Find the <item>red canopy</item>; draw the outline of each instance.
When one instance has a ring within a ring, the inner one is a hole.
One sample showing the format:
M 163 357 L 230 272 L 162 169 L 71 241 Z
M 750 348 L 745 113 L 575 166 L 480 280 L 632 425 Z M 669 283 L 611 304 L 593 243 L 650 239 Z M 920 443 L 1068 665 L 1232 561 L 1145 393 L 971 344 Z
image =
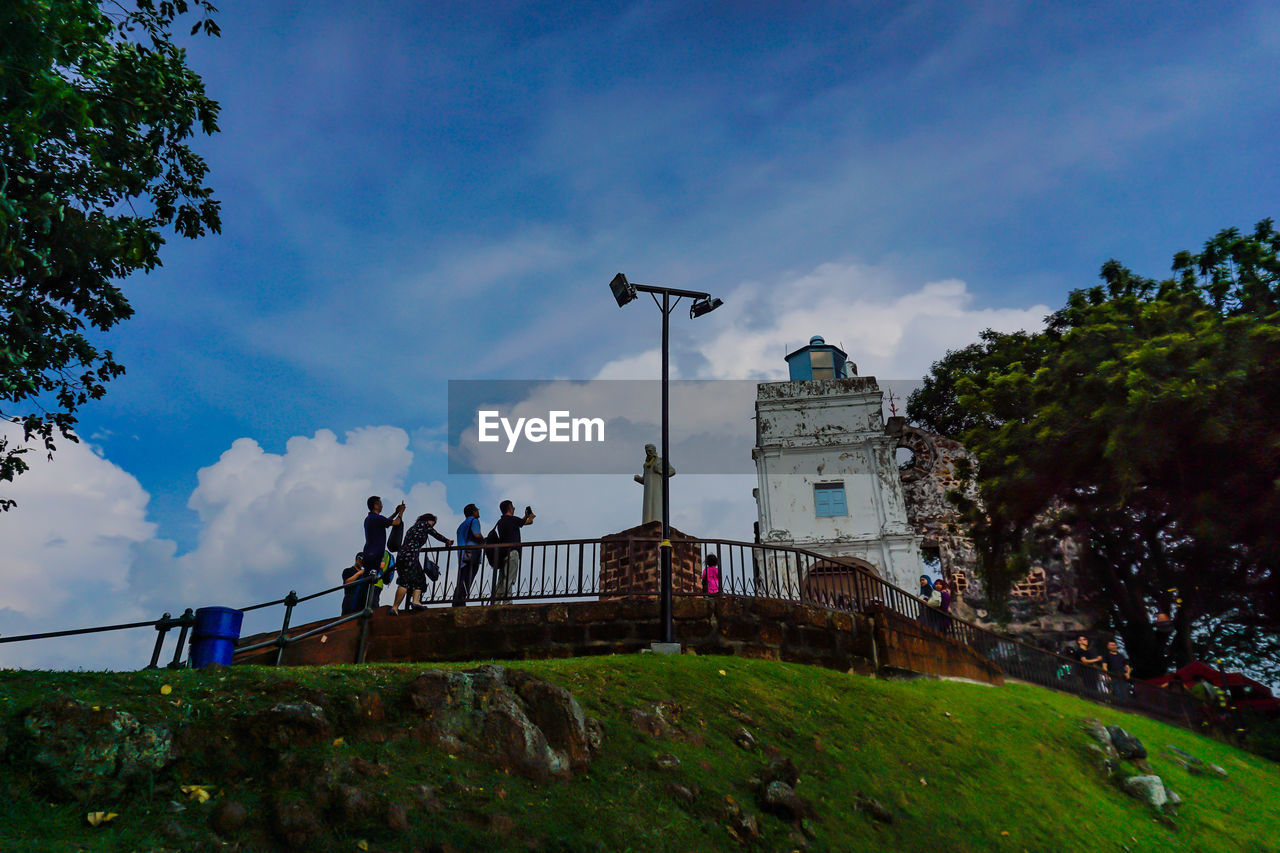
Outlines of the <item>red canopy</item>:
M 1261 711 L 1280 711 L 1280 700 L 1274 698 L 1269 687 L 1240 673 L 1225 673 L 1200 661 L 1194 661 L 1174 672 L 1149 680 L 1148 683 L 1161 687 L 1174 686 L 1185 689 L 1202 680 L 1228 691 L 1232 701 L 1238 708 Z

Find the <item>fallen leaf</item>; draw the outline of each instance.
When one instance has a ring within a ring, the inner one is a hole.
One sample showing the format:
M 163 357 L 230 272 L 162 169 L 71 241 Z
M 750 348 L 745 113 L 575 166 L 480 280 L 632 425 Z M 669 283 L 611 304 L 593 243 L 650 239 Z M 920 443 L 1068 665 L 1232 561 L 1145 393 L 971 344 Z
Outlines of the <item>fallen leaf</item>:
M 999 834 L 1001 834 L 1001 836 L 1009 836 L 1011 832 L 1007 831 L 1003 831 Z
M 160 691 L 159 691 L 161 695 L 168 695 L 172 692 L 172 688 L 169 684 L 165 684 L 160 687 Z
M 118 817 L 118 814 L 109 812 L 100 812 L 91 812 L 86 815 L 86 819 L 90 826 L 96 827 L 114 820 Z
M 356 848 L 362 851 L 369 851 L 369 845 L 366 840 L 360 839 L 362 840 L 357 841 Z
M 718 671 L 720 675 L 724 676 L 728 675 L 726 671 L 722 669 L 718 670 Z
M 344 746 L 345 742 L 345 738 L 339 737 L 333 741 L 332 745 L 336 747 Z
M 185 785 L 180 788 L 182 793 L 187 794 L 190 798 L 195 800 L 199 803 L 207 802 L 211 797 L 210 790 L 211 786 L 199 785 Z
M 101 710 L 100 706 L 95 705 L 92 708 L 93 711 L 99 711 Z
M 919 781 L 921 785 L 927 785 L 925 778 L 921 777 Z

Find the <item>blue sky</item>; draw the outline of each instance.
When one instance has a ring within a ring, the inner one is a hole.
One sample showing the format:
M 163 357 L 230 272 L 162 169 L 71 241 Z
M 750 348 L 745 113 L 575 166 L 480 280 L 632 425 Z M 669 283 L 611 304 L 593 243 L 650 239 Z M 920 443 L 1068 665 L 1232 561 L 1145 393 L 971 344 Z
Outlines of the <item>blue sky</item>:
M 162 269 L 125 284 L 138 314 L 108 337 L 128 373 L 82 415 L 82 433 L 136 506 L 110 594 L 138 605 L 138 582 L 152 569 L 240 533 L 206 486 L 238 460 L 260 469 L 274 457 L 349 450 L 351 430 L 388 428 L 387 480 L 327 492 L 358 523 L 363 490 L 420 492 L 454 512 L 471 499 L 494 500 L 509 484 L 448 477 L 442 449 L 447 379 L 655 377 L 658 313 L 637 303 L 620 312 L 606 290 L 612 274 L 724 295 L 727 307 L 704 319 L 673 324 L 676 372 L 686 377 L 769 378 L 782 368 L 781 354 L 816 333 L 843 343 L 865 374 L 908 379 L 985 326 L 1031 326 L 1114 256 L 1147 275 L 1163 275 L 1175 250 L 1196 247 L 1220 228 L 1277 215 L 1280 10 L 1275 4 L 1035 3 L 246 3 L 224 2 L 218 15 L 223 38 L 193 40 L 189 58 L 222 108 L 220 135 L 198 141 L 223 207 L 224 233 L 195 242 L 170 240 Z M 41 532 L 10 514 L 0 519 L 0 538 L 12 553 L 38 554 Z M 48 482 L 49 495 L 87 475 L 94 458 L 79 455 Z M 276 481 L 236 516 L 247 525 L 283 499 Z M 704 509 L 723 499 L 740 527 L 743 503 L 707 494 Z M 580 516 L 567 485 L 558 517 Z M 305 576 L 301 562 L 281 569 L 282 582 Z M 99 537 L 88 519 L 65 519 Z M 248 559 L 231 547 L 223 563 Z

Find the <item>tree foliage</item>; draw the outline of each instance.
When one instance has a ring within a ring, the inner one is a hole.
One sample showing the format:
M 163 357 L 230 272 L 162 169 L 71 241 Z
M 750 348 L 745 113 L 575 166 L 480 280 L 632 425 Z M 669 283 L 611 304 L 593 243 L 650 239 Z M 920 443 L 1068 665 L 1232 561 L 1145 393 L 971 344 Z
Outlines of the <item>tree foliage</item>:
M 192 34 L 218 35 L 208 0 L 138 1 L 136 9 L 94 0 L 6 0 L 0 47 L 0 418 L 22 426 L 22 441 L 0 433 L 0 482 L 10 481 L 28 467 L 22 458 L 33 442 L 52 454 L 57 436 L 73 440 L 77 409 L 105 393 L 105 384 L 125 369 L 92 338 L 133 314 L 119 282 L 131 274 L 156 268 L 167 228 L 189 239 L 220 230 L 219 205 L 206 185 L 207 165 L 187 144 L 195 132 L 216 133 L 219 105 L 208 96 L 171 32 L 179 16 L 193 15 Z M 12 500 L 0 500 L 0 510 L 12 507 Z
M 1049 511 L 1083 542 L 1082 567 L 1095 582 L 1141 676 L 1187 661 L 1201 651 L 1240 647 L 1223 633 L 1276 632 L 1280 619 L 1275 567 L 1280 563 L 1280 422 L 1280 237 L 1267 219 L 1249 234 L 1224 229 L 1197 253 L 1181 252 L 1174 258 L 1172 278 L 1159 281 L 1140 277 L 1113 259 L 1102 267 L 1100 285 L 1074 292 L 1039 334 L 984 333 L 980 342 L 942 358 L 908 404 L 908 416 L 927 427 L 959 437 L 977 458 L 980 505 L 966 506 L 983 559 L 981 573 L 998 595 L 1023 571 L 1035 547 L 1036 519 Z M 1173 616 L 1172 637 L 1153 622 L 1158 611 Z

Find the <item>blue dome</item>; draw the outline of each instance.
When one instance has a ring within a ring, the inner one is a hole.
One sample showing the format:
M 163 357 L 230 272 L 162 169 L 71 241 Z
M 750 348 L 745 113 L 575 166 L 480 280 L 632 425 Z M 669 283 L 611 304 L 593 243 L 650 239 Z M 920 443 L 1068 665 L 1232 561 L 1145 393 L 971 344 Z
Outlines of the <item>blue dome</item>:
M 811 337 L 809 343 L 810 346 L 822 345 L 826 343 L 823 337 L 819 335 L 814 335 L 816 336 Z

